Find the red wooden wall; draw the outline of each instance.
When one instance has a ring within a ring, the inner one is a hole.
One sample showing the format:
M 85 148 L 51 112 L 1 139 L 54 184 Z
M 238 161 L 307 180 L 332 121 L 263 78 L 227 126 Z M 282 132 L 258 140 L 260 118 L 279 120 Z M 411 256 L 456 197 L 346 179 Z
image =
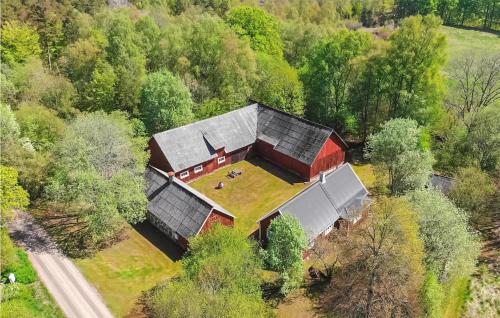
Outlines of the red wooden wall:
M 295 159 L 274 150 L 274 146 L 261 140 L 257 140 L 256 147 L 258 155 L 267 160 L 273 163 L 277 166 L 290 172 L 306 180 L 309 180 L 309 173 L 310 169 L 309 166 Z
M 327 140 L 311 167 L 309 176 L 312 178 L 318 175 L 322 171 L 326 171 L 331 169 L 345 162 L 345 152 L 346 150 L 341 141 L 337 137 L 332 134 L 328 140 Z
M 173 171 L 165 156 L 158 144 L 154 138 L 149 139 L 150 160 L 150 164 L 155 167 L 165 172 Z
M 225 214 L 214 209 L 209 216 L 202 228 L 200 232 L 203 233 L 207 231 L 214 225 L 217 223 L 220 223 L 226 226 L 228 226 L 232 227 L 234 224 L 234 218 L 231 217 Z
M 225 153 L 224 149 L 217 150 L 217 157 L 213 159 L 206 162 L 202 163 L 203 167 L 203 171 L 196 173 L 194 171 L 195 166 L 179 171 L 178 170 L 175 174 L 176 177 L 184 182 L 189 182 L 194 180 L 200 177 L 210 173 L 220 168 L 245 159 L 248 154 L 252 151 L 253 146 L 251 145 L 239 149 L 234 151 L 230 153 Z M 189 171 L 189 176 L 185 178 L 181 179 L 180 174 L 186 170 Z M 220 164 L 217 163 L 217 158 L 225 156 L 225 162 Z

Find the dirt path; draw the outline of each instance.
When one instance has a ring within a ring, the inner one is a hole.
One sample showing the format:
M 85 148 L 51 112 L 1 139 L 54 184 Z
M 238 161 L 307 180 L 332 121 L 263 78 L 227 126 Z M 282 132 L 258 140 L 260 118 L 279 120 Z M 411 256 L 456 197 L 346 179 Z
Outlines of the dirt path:
M 90 318 L 94 317 L 103 318 L 112 318 L 113 316 L 102 300 L 97 291 L 89 284 L 70 259 L 63 255 L 57 248 L 43 228 L 36 224 L 32 216 L 24 212 L 18 212 L 15 219 L 10 225 L 10 231 L 12 236 L 18 243 L 26 248 L 30 259 L 41 280 L 45 285 L 68 318 Z

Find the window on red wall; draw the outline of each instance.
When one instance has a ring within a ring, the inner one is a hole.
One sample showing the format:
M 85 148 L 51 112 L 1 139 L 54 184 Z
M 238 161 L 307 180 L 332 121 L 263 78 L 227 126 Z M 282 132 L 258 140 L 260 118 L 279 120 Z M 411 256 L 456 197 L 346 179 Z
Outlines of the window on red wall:
M 184 179 L 188 177 L 189 175 L 189 171 L 184 171 L 180 173 L 180 179 Z
M 222 156 L 217 159 L 218 164 L 221 164 L 225 162 L 225 156 Z

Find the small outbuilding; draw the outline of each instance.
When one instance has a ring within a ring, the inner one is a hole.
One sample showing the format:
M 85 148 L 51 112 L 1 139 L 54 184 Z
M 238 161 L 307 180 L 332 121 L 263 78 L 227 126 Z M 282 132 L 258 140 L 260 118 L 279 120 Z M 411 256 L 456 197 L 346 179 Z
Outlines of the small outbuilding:
M 146 171 L 146 178 L 147 186 L 146 193 L 149 200 L 147 218 L 153 225 L 183 248 L 187 250 L 189 238 L 207 230 L 217 222 L 227 226 L 233 226 L 236 217 L 215 202 L 178 179 L 174 175 L 169 175 L 153 166 L 149 166 Z
M 313 184 L 282 205 L 272 211 L 258 221 L 259 227 L 259 239 L 262 245 L 266 245 L 268 240 L 267 233 L 272 220 L 284 214 L 290 214 L 297 218 L 306 232 L 311 245 L 319 235 L 326 235 L 335 228 L 339 228 L 343 222 L 346 227 L 354 225 L 366 216 L 368 206 L 371 202 L 368 191 L 354 171 L 351 165 L 347 163 L 328 173 L 322 173 L 319 179 Z

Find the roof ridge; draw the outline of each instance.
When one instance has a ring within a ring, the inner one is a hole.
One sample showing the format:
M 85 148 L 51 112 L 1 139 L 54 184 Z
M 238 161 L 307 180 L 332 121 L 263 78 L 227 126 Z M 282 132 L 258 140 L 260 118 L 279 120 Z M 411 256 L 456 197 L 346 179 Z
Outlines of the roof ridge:
M 274 111 L 288 116 L 297 119 L 301 121 L 317 127 L 319 128 L 328 130 L 332 132 L 334 131 L 334 129 L 330 127 L 317 123 L 302 117 L 286 112 L 259 102 L 256 103 L 259 107 L 263 107 Z
M 155 133 L 152 137 L 154 137 L 157 135 L 164 134 L 162 133 L 178 130 L 181 128 L 183 128 L 197 124 L 208 121 L 216 117 L 224 116 L 232 113 L 241 111 L 245 109 L 247 109 L 255 105 L 259 105 L 256 103 L 249 105 L 232 110 L 218 115 L 203 119 L 192 122 L 185 125 L 169 129 L 159 132 Z

